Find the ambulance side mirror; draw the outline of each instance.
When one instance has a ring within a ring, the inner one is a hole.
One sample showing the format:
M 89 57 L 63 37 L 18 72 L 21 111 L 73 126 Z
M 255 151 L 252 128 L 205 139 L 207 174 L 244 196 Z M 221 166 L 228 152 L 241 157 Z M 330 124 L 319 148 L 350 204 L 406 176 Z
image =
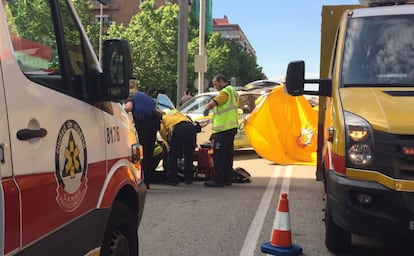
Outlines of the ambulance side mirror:
M 110 39 L 103 42 L 103 58 L 102 56 L 103 78 L 102 82 L 103 86 L 103 90 L 101 92 L 102 100 L 107 101 L 120 101 L 124 100 L 128 97 L 129 93 L 129 82 L 132 77 L 132 65 L 130 48 L 128 43 L 126 40 L 118 39 Z
M 304 61 L 296 61 L 294 62 L 290 62 L 287 69 L 286 80 L 286 88 L 289 94 L 293 96 L 296 96 L 303 95 L 304 91 L 304 87 L 305 79 L 304 80 L 305 65 Z

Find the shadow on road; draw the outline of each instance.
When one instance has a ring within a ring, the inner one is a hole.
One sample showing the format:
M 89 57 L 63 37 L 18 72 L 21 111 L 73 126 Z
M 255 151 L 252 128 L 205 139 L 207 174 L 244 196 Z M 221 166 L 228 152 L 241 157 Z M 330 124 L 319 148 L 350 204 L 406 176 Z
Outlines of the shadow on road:
M 365 256 L 369 255 L 382 256 L 413 255 L 413 250 L 412 246 L 413 240 L 409 238 L 372 238 L 364 237 L 353 235 L 352 239 L 353 241 L 353 246 L 350 252 L 344 253 L 339 253 L 334 255 L 343 256 Z
M 235 150 L 234 153 L 234 160 L 246 160 L 257 159 L 261 158 L 255 151 L 254 149 L 241 149 L 239 150 Z

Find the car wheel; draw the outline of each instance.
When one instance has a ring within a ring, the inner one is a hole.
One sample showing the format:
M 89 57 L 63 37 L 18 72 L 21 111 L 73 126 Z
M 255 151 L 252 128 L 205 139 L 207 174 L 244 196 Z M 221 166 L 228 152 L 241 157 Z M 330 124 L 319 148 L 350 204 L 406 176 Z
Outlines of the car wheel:
M 112 208 L 110 216 L 108 220 L 106 230 L 105 232 L 101 250 L 101 255 L 108 256 L 127 256 L 138 255 L 138 237 L 136 220 L 133 215 L 131 209 L 123 203 L 115 201 Z
M 325 221 L 325 244 L 328 250 L 332 252 L 340 252 L 347 251 L 351 248 L 352 244 L 351 239 L 351 233 L 347 231 L 340 227 L 334 222 L 329 204 L 327 198 L 326 198 Z

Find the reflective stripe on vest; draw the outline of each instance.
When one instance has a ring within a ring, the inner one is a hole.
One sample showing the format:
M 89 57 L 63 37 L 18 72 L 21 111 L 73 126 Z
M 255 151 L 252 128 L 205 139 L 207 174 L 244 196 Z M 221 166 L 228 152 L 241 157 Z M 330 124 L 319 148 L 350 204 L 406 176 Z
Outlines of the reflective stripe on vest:
M 211 132 L 215 133 L 228 130 L 238 127 L 238 117 L 237 113 L 238 105 L 238 96 L 236 90 L 231 86 L 227 86 L 222 89 L 228 96 L 228 100 L 224 104 L 220 106 L 216 106 L 214 109 L 214 113 L 212 125 L 213 127 Z

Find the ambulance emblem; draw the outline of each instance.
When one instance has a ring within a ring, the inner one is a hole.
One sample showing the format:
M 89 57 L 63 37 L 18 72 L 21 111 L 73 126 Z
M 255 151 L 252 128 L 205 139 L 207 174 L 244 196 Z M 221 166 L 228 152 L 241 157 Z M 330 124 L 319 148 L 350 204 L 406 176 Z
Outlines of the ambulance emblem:
M 78 207 L 85 197 L 87 190 L 87 149 L 84 135 L 78 123 L 73 120 L 67 120 L 61 127 L 57 138 L 55 154 L 55 173 L 57 181 L 57 202 L 62 209 L 68 212 L 72 212 Z

